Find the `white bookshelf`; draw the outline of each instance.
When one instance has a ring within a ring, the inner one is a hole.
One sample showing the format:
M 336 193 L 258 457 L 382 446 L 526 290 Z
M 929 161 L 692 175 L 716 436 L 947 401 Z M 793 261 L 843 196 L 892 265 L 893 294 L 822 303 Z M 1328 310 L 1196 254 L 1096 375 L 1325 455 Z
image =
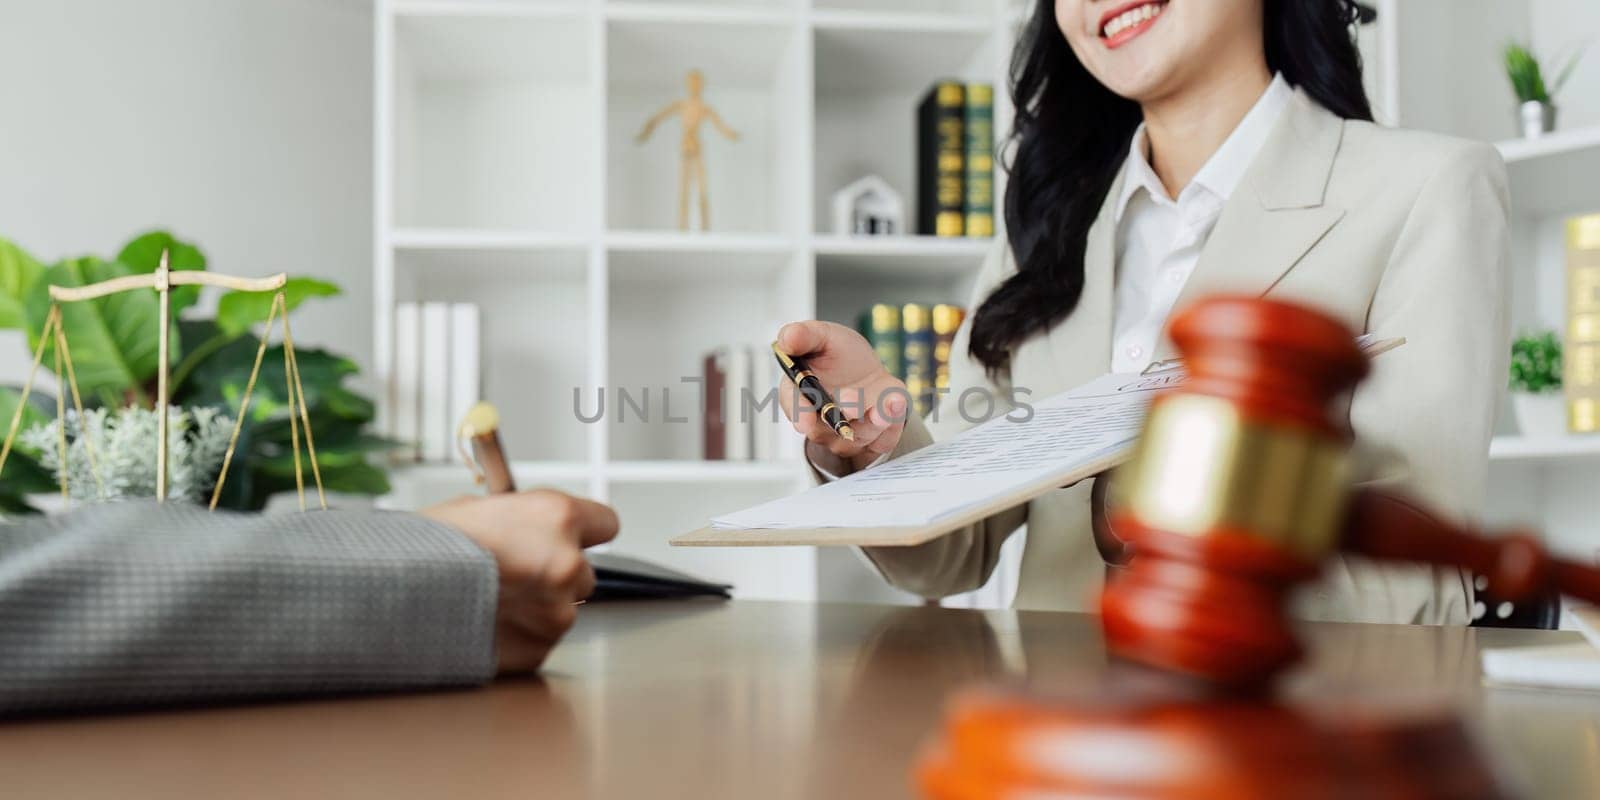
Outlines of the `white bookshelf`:
M 715 514 L 804 487 L 796 443 L 770 463 L 734 464 L 700 462 L 698 425 L 576 420 L 571 391 L 667 385 L 699 373 L 702 353 L 718 344 L 765 342 L 784 320 L 814 317 L 849 323 L 868 301 L 964 302 L 991 241 L 841 238 L 828 230 L 831 192 L 869 172 L 881 175 L 912 202 L 915 104 L 931 82 L 945 76 L 1004 85 L 1005 65 L 1031 4 L 1014 0 L 378 0 L 375 49 L 375 349 L 379 378 L 389 373 L 393 304 L 420 297 L 477 302 L 484 308 L 486 396 L 507 411 L 507 438 L 523 485 L 550 485 L 613 502 L 624 518 L 621 549 L 734 583 L 749 597 L 885 599 L 890 593 L 848 552 L 670 550 L 665 540 Z M 1380 121 L 1495 142 L 1509 166 L 1514 210 L 1513 322 L 1519 329 L 1560 326 L 1564 293 L 1562 218 L 1600 208 L 1600 103 L 1586 65 L 1563 101 L 1562 130 L 1541 140 L 1514 139 L 1515 107 L 1500 70 L 1499 52 L 1507 38 L 1529 39 L 1540 53 L 1600 32 L 1600 14 L 1554 0 L 1377 0 L 1380 22 L 1360 31 L 1369 91 Z M 1565 552 L 1593 554 L 1591 487 L 1600 477 L 1600 439 L 1526 439 L 1507 420 L 1492 447 L 1491 522 L 1536 524 Z M 632 140 L 647 114 L 681 94 L 683 73 L 694 67 L 705 72 L 707 98 L 744 137 L 737 144 L 705 131 L 713 233 L 676 232 L 676 124 L 665 124 L 644 147 Z M 397 476 L 395 502 L 415 504 L 471 489 L 459 465 L 408 469 Z M 996 134 L 1008 131 L 1011 114 L 1004 91 L 996 91 Z
M 1435 130 L 1494 143 L 1507 164 L 1513 213 L 1511 302 L 1513 327 L 1518 331 L 1565 327 L 1565 255 L 1564 218 L 1600 209 L 1600 66 L 1584 62 L 1558 101 L 1558 131 L 1536 139 L 1517 138 L 1516 103 L 1502 70 L 1501 51 L 1508 40 L 1531 44 L 1537 54 L 1547 56 L 1600 35 L 1600 7 L 1563 0 L 1381 0 L 1379 21 L 1388 20 L 1382 60 L 1395 68 L 1384 82 L 1391 92 L 1396 120 L 1403 126 Z M 1600 436 L 1527 437 L 1518 432 L 1510 413 L 1506 413 L 1491 447 L 1490 485 L 1486 503 L 1488 521 L 1498 525 L 1527 525 L 1543 532 L 1553 549 L 1592 561 L 1600 538 L 1592 523 L 1595 510 L 1593 488 L 1600 479 Z
M 542 0 L 377 0 L 375 32 L 375 355 L 377 378 L 388 383 L 394 304 L 417 299 L 475 302 L 483 308 L 485 396 L 504 411 L 504 433 L 520 485 L 547 485 L 611 502 L 624 520 L 617 548 L 735 584 L 743 596 L 810 599 L 862 568 L 805 550 L 669 549 L 665 540 L 723 512 L 794 491 L 807 483 L 796 438 L 784 436 L 774 461 L 745 463 L 700 461 L 700 424 L 663 422 L 661 387 L 671 390 L 668 413 L 698 420 L 696 387 L 679 379 L 700 376 L 703 353 L 720 344 L 764 345 L 786 321 L 814 317 L 849 322 L 871 301 L 963 302 L 993 240 L 863 239 L 836 236 L 828 230 L 831 193 L 869 172 L 881 175 L 913 203 L 916 103 L 939 78 L 989 81 L 1001 89 L 1015 25 L 1008 0 Z M 648 114 L 680 95 L 690 68 L 705 73 L 705 97 L 742 136 L 731 144 L 708 128 L 703 134 L 711 200 L 711 233 L 676 231 L 677 125 L 670 120 L 643 146 L 633 139 Z M 464 466 L 432 464 L 398 469 L 390 505 L 414 507 L 473 490 Z M 650 391 L 650 421 L 614 414 L 618 388 Z M 602 386 L 608 395 L 605 421 L 585 424 L 574 411 L 574 389 L 586 416 Z M 1009 127 L 1003 92 L 997 92 L 996 132 Z

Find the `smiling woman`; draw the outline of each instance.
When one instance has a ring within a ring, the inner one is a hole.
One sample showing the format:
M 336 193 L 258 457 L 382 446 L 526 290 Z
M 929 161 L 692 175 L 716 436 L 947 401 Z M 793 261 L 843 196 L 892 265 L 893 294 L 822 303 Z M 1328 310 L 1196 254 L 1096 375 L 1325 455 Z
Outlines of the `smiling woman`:
M 1351 0 L 1059 0 L 1038 3 L 1011 65 L 1015 114 L 1005 209 L 1007 241 L 980 273 L 972 305 L 978 310 L 956 336 L 948 398 L 979 388 L 1001 397 L 1053 394 L 1109 371 L 1135 372 L 1174 355 L 1165 328 L 1169 316 L 1201 297 L 1221 291 L 1293 300 L 1318 308 L 1359 332 L 1408 339 L 1408 345 L 1380 359 L 1349 405 L 1348 420 L 1361 446 L 1393 452 L 1391 478 L 1434 507 L 1470 517 L 1484 496 L 1488 448 L 1506 360 L 1508 205 L 1504 165 L 1490 146 L 1373 125 L 1354 37 L 1359 11 Z M 892 583 L 930 598 L 970 590 L 986 582 L 1006 538 L 1025 522 L 1029 529 L 1015 604 L 1026 608 L 1085 609 L 1106 571 L 1090 532 L 1090 485 L 1067 487 L 918 548 L 870 549 L 867 555 Z M 850 423 L 856 440 L 846 442 L 804 414 L 795 422 L 820 473 L 837 475 L 878 465 L 967 427 L 951 407 L 928 418 L 893 418 L 871 399 L 902 391 L 855 333 L 820 322 L 787 325 L 779 338 L 786 351 L 804 356 L 832 395 L 868 412 Z M 1466 622 L 1471 590 L 1455 571 L 1402 571 L 1341 560 L 1305 598 L 1299 614 L 1313 618 L 1398 622 Z
M 1118 47 L 1149 29 L 1155 20 L 1166 7 L 1166 3 L 1155 0 L 1144 0 L 1106 12 L 1103 16 L 1100 30 L 1108 48 Z

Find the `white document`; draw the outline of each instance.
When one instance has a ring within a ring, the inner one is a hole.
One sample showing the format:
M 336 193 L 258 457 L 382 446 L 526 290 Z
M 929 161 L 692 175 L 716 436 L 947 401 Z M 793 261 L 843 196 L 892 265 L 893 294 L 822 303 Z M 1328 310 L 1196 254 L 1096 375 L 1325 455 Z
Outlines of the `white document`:
M 395 309 L 395 336 L 394 359 L 391 382 L 391 396 L 390 435 L 403 444 L 396 452 L 396 458 L 403 461 L 417 461 L 420 455 L 419 445 L 421 434 L 420 416 L 421 384 L 420 379 L 421 357 L 420 353 L 421 331 L 419 306 L 415 303 L 399 303 Z
M 451 437 L 470 409 L 481 400 L 480 363 L 480 315 L 478 305 L 470 303 L 455 303 L 450 306 L 449 410 L 447 420 Z
M 453 434 L 449 405 L 449 374 L 450 328 L 448 304 L 429 302 L 421 305 L 421 401 L 420 408 L 421 430 L 421 456 L 424 461 L 443 462 L 451 458 Z
M 1185 376 L 1177 371 L 1149 376 L 1111 374 L 1032 405 L 1031 419 L 1021 411 L 992 419 L 957 436 L 881 465 L 795 495 L 713 519 L 713 529 L 781 529 L 866 528 L 927 525 L 1028 486 L 1050 476 L 1064 474 L 1132 445 L 1140 432 L 1150 400 L 1159 391 L 1180 383 Z
M 1587 641 L 1554 645 L 1490 649 L 1481 652 L 1482 669 L 1486 683 L 1493 685 L 1600 692 L 1600 609 L 1575 604 L 1567 606 L 1564 622 L 1571 622 Z

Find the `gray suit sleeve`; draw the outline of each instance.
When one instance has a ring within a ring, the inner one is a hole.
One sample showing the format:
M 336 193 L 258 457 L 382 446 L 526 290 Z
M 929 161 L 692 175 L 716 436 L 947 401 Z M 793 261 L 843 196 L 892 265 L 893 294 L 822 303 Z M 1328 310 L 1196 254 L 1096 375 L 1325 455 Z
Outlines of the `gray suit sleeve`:
M 331 511 L 267 516 L 207 512 L 192 506 L 138 502 L 91 506 L 71 513 L 0 525 L 0 714 L 70 709 L 475 684 L 493 677 L 497 578 L 492 557 L 456 531 L 411 514 Z

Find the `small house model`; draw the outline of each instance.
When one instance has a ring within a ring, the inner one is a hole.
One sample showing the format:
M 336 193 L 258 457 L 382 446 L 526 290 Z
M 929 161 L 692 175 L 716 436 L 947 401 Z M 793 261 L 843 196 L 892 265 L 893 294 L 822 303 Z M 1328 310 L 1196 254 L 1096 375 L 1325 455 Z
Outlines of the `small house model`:
M 833 195 L 834 233 L 842 235 L 900 235 L 904 233 L 905 210 L 902 198 L 881 177 L 870 175 L 853 182 Z

